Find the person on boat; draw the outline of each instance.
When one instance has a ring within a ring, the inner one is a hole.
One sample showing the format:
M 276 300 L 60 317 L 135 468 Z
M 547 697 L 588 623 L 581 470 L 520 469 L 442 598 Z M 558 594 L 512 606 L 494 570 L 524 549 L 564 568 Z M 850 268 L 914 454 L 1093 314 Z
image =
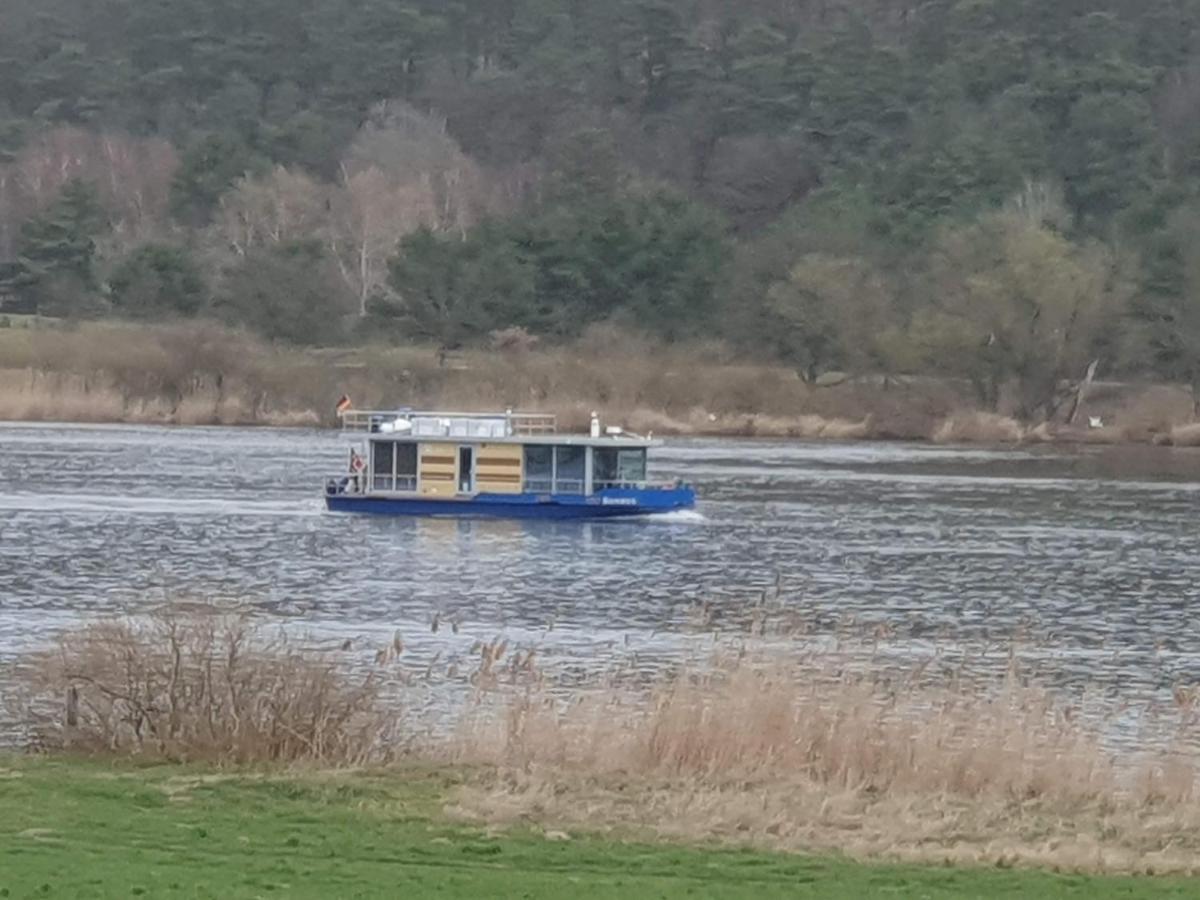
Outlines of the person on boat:
M 356 494 L 360 492 L 360 476 L 365 468 L 365 460 L 352 448 L 350 451 L 350 458 L 349 467 L 350 475 L 348 480 L 352 482 L 353 486 L 353 490 Z

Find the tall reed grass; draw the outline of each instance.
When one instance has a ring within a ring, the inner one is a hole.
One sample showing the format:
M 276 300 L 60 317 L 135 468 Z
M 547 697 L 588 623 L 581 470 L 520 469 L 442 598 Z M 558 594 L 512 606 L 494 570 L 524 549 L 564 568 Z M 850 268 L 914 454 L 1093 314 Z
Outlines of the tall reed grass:
M 523 695 L 503 714 L 459 735 L 467 758 L 522 767 L 545 765 L 596 774 L 637 772 L 664 778 L 684 777 L 715 783 L 801 778 L 831 789 L 872 793 L 947 794 L 970 798 L 988 795 L 1012 799 L 1090 800 L 1116 787 L 1112 763 L 1092 735 L 1046 692 L 1011 679 L 991 691 L 881 684 L 871 676 L 838 676 L 817 659 L 802 663 L 740 658 L 720 663 L 710 670 L 681 674 L 641 698 L 607 692 L 564 704 L 539 695 Z
M 499 707 L 483 702 L 464 722 L 451 745 L 451 760 L 487 766 L 490 774 L 463 789 L 455 811 L 466 819 L 491 822 L 543 822 L 558 828 L 642 830 L 689 839 L 723 839 L 789 849 L 826 850 L 861 856 L 1007 865 L 1018 863 L 1087 870 L 1192 872 L 1200 849 L 1200 804 L 1196 795 L 1196 744 L 1188 740 L 1121 759 L 1103 735 L 1111 720 L 1084 717 L 1076 705 L 1011 673 L 997 683 L 931 683 L 916 669 L 908 678 L 873 670 L 849 676 L 838 657 L 798 657 L 775 649 L 759 657 L 739 655 L 702 670 L 681 671 L 645 694 L 606 689 L 562 699 L 538 689 L 514 693 Z
M 510 649 L 506 641 L 475 642 L 475 667 L 456 675 L 469 700 L 449 712 L 450 725 L 421 738 L 404 711 L 408 691 L 431 674 L 404 673 L 406 648 L 398 638 L 371 654 L 335 642 L 320 650 L 242 617 L 204 612 L 92 623 L 66 633 L 54 650 L 35 655 L 18 669 L 20 719 L 42 749 L 237 763 L 272 762 L 359 766 L 403 758 L 456 767 L 468 777 L 453 799 L 454 815 L 485 822 L 536 822 L 552 828 L 611 829 L 915 859 L 1037 864 L 1088 870 L 1190 871 L 1200 847 L 1195 734 L 1181 732 L 1176 742 L 1122 759 L 1104 738 L 1111 721 L 1081 714 L 1078 702 L 1026 681 L 1013 667 L 998 681 L 945 680 L 924 668 L 848 670 L 843 656 L 746 636 L 739 651 L 681 668 L 647 686 L 600 679 L 567 689 L 539 667 L 535 648 Z M 1189 711 L 1195 694 L 1180 689 L 1175 700 Z

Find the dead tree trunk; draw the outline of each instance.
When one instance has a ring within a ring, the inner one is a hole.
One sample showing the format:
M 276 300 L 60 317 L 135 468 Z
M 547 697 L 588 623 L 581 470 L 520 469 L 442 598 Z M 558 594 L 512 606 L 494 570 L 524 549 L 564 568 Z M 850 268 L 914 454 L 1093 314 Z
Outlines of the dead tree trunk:
M 1084 378 L 1079 385 L 1074 398 L 1067 420 L 1067 425 L 1074 425 L 1094 378 L 1100 359 L 1095 359 L 1089 365 Z

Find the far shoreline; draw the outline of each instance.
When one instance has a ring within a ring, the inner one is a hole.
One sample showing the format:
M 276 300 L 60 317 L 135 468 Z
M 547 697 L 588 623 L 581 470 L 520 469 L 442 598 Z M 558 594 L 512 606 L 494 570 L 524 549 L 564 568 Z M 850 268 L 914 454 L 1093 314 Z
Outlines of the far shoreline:
M 934 447 L 986 447 L 999 449 L 1034 448 L 1086 449 L 1095 447 L 1182 450 L 1200 449 L 1200 439 L 1189 426 L 1147 436 L 1130 436 L 1110 427 L 1090 431 L 1077 428 L 1029 427 L 1007 417 L 990 417 L 978 426 L 957 416 L 944 420 L 940 428 L 946 435 L 911 435 L 870 432 L 869 423 L 834 420 L 813 423 L 813 416 L 797 417 L 793 425 L 774 416 L 766 427 L 760 426 L 750 414 L 742 427 L 651 430 L 643 433 L 664 439 L 719 439 L 771 442 L 798 442 L 812 444 L 885 445 L 907 444 Z M 297 411 L 242 421 L 187 420 L 138 416 L 109 418 L 58 418 L 50 417 L 0 418 L 0 426 L 40 426 L 49 428 L 126 426 L 178 429 L 220 429 L 337 432 L 337 422 L 319 419 L 314 411 Z M 608 420 L 614 424 L 624 421 L 618 413 Z M 968 412 L 967 417 L 982 415 Z
M 335 403 L 344 395 L 358 409 L 419 408 L 545 412 L 556 414 L 561 430 L 586 430 L 592 414 L 637 433 L 666 437 L 744 438 L 1014 446 L 1131 445 L 1200 446 L 1200 429 L 1192 389 L 1173 383 L 1095 381 L 1080 395 L 1077 386 L 1062 384 L 1043 422 L 1021 420 L 1013 397 L 1000 396 L 997 411 L 983 410 L 971 385 L 959 380 L 922 375 L 829 375 L 813 383 L 775 360 L 750 361 L 717 344 L 658 344 L 624 334 L 599 332 L 567 344 L 521 348 L 469 348 L 448 355 L 432 345 L 370 345 L 358 347 L 304 348 L 275 344 L 210 323 L 162 325 L 91 321 L 71 328 L 0 329 L 0 421 L 236 427 L 336 427 Z

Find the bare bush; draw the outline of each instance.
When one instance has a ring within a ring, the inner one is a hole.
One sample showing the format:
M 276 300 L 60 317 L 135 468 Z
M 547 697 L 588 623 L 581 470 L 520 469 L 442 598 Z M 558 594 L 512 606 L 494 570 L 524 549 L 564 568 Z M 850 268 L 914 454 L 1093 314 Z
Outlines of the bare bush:
M 1200 423 L 1193 423 L 1173 427 L 1169 432 L 1170 442 L 1173 446 L 1182 447 L 1195 447 L 1200 446 Z
M 969 412 L 950 416 L 938 424 L 930 438 L 936 443 L 1019 443 L 1025 436 L 1024 429 L 1018 421 L 1012 418 L 992 413 L 982 412 Z
M 95 622 L 63 635 L 55 649 L 36 656 L 23 670 L 32 731 L 41 745 L 51 748 L 233 763 L 311 761 L 326 764 L 355 764 L 387 757 L 396 720 L 381 704 L 381 685 L 375 673 L 355 674 L 335 654 L 303 649 L 281 631 L 270 633 L 243 616 L 211 614 L 178 615 L 168 612 L 144 618 Z
M 524 328 L 520 326 L 513 326 L 507 328 L 495 330 L 490 333 L 490 341 L 492 349 L 503 352 L 527 352 L 533 349 L 539 342 L 539 337 L 530 333 Z

